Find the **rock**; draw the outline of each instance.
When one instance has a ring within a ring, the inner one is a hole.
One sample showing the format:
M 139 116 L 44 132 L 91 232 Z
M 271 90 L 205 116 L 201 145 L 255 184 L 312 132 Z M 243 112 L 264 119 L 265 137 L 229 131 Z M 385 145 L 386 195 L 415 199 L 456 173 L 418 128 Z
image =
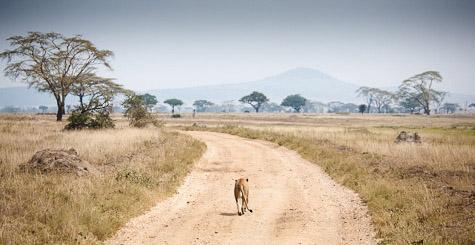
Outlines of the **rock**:
M 396 138 L 395 143 L 407 142 L 412 143 L 421 143 L 421 138 L 418 134 L 417 132 L 412 133 L 404 131 L 401 131 L 397 137 Z
M 68 150 L 60 149 L 61 150 L 47 149 L 37 151 L 27 163 L 21 166 L 22 169 L 27 170 L 37 170 L 43 173 L 48 173 L 52 172 L 61 173 L 73 173 L 79 176 L 90 174 L 96 175 L 98 173 L 96 169 L 90 164 L 86 161 L 80 159 L 76 150 L 72 148 Z

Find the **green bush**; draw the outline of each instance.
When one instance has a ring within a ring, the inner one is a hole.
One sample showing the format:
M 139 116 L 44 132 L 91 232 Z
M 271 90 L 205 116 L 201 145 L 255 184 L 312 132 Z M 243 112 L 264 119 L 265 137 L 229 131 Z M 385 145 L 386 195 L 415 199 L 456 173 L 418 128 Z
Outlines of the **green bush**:
M 65 127 L 66 130 L 70 130 L 91 129 L 112 128 L 115 126 L 112 119 L 111 119 L 109 114 L 104 112 L 98 113 L 82 112 L 74 111 L 68 119 L 68 123 Z
M 179 114 L 172 114 L 172 118 L 181 118 L 181 115 Z
M 161 126 L 161 124 L 153 115 L 149 113 L 145 104 L 143 100 L 140 96 L 135 95 L 131 95 L 124 101 L 122 105 L 124 106 L 125 110 L 124 116 L 128 118 L 130 125 L 134 127 L 142 128 L 150 124 L 157 126 Z

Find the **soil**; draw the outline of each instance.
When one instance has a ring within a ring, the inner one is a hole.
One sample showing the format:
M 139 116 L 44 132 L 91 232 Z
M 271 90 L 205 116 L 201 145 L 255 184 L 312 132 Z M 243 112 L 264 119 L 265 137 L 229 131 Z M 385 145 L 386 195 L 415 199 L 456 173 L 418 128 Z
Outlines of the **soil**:
M 112 244 L 376 244 L 375 234 L 365 206 L 356 193 L 338 184 L 316 165 L 304 160 L 295 152 L 271 143 L 263 141 L 246 139 L 226 134 L 207 132 L 184 132 L 207 144 L 207 150 L 174 196 L 158 204 L 148 212 L 131 220 L 111 239 L 105 243 Z M 249 207 L 255 211 L 238 217 L 233 191 L 234 180 L 242 177 L 249 178 Z

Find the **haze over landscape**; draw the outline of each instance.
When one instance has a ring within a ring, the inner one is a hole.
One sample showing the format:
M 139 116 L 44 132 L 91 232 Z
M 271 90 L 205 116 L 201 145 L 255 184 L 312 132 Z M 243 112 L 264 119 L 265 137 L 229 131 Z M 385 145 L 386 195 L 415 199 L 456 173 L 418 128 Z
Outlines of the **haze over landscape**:
M 241 83 L 214 85 L 206 85 L 183 88 L 167 89 L 144 90 L 139 92 L 153 94 L 161 101 L 170 98 L 180 98 L 185 102 L 185 106 L 191 106 L 195 100 L 204 99 L 217 103 L 228 101 L 238 102 L 239 98 L 254 91 L 261 91 L 269 97 L 270 101 L 279 103 L 283 98 L 290 94 L 300 94 L 313 101 L 318 101 L 327 103 L 333 101 L 340 101 L 356 103 L 361 103 L 362 99 L 357 97 L 356 91 L 359 87 L 358 85 L 339 80 L 316 69 L 299 67 L 271 76 L 253 81 L 249 81 Z M 40 93 L 33 89 L 28 89 L 24 87 L 11 87 L 9 88 L 0 88 L 0 106 L 16 105 L 20 106 L 49 105 L 54 105 L 54 98 L 49 93 Z M 456 93 L 449 93 L 446 100 L 454 103 L 458 103 L 462 105 L 475 101 L 475 95 L 471 95 Z M 67 104 L 72 104 L 76 103 L 75 98 L 70 97 Z M 382 88 L 392 91 L 398 90 L 396 86 Z
M 403 80 L 415 74 L 428 70 L 438 70 L 445 79 L 438 88 L 456 93 L 475 94 L 475 86 L 473 82 L 475 62 L 475 2 L 462 0 L 458 1 L 433 0 L 415 1 L 242 1 L 133 1 L 85 1 L 77 2 L 28 0 L 24 1 L 0 1 L 0 50 L 8 48 L 6 38 L 32 31 L 56 31 L 67 35 L 80 34 L 100 47 L 112 50 L 115 54 L 112 64 L 113 72 L 100 71 L 102 75 L 115 78 L 128 88 L 138 91 L 163 90 L 163 95 L 191 97 L 186 90 L 168 90 L 164 89 L 250 82 L 272 77 L 298 67 L 309 67 L 338 80 L 358 86 L 395 87 Z M 20 83 L 13 83 L 1 74 L 0 87 L 25 86 Z M 326 90 L 325 94 L 333 94 L 324 86 L 304 80 L 305 86 L 315 85 L 315 90 Z M 339 99 L 351 101 L 345 93 L 341 98 L 322 97 L 322 101 Z M 228 85 L 219 90 L 225 94 L 234 85 Z M 321 97 L 314 92 L 310 97 Z M 293 82 L 287 84 L 292 91 Z M 6 67 L 3 61 L 0 68 Z
M 475 244 L 475 4 L 475 0 L 294 0 L 0 0 L 0 244 L 368 244 Z

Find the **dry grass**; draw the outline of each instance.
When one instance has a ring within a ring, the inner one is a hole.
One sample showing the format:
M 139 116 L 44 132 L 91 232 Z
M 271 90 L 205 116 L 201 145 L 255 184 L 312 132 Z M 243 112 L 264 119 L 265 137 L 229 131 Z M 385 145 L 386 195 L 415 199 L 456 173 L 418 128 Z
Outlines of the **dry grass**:
M 335 115 L 335 124 L 330 124 L 331 117 L 326 118 L 324 123 L 314 122 L 310 125 L 287 125 L 267 123 L 257 124 L 253 120 L 248 124 L 246 118 L 241 118 L 240 126 L 232 126 L 210 127 L 192 127 L 188 129 L 209 130 L 230 133 L 244 137 L 268 140 L 298 151 L 305 158 L 319 165 L 337 181 L 357 191 L 369 207 L 373 221 L 384 244 L 407 244 L 421 242 L 425 244 L 474 244 L 475 237 L 475 120 L 471 118 L 451 118 L 451 124 L 447 122 L 447 118 L 439 118 L 423 117 L 427 124 L 419 124 L 421 119 L 414 117 L 410 117 L 385 121 L 381 116 L 368 118 L 368 123 L 357 122 L 355 127 L 349 119 L 343 123 L 341 117 Z M 394 140 L 400 130 L 418 131 L 423 138 L 423 144 L 395 144 Z M 415 123 L 411 125 L 407 118 L 413 118 Z
M 380 114 L 363 115 L 359 114 L 307 114 L 303 113 L 299 114 L 291 113 L 197 113 L 195 118 L 192 118 L 192 114 L 183 113 L 181 118 L 171 118 L 169 114 L 157 114 L 158 117 L 170 124 L 180 124 L 189 125 L 189 123 L 205 123 L 208 125 L 230 124 L 243 125 L 255 125 L 259 126 L 263 125 L 310 126 L 328 126 L 369 127 L 383 126 L 402 127 L 400 126 L 411 127 L 448 127 L 455 126 L 460 127 L 473 126 L 475 115 L 473 114 L 440 115 L 426 116 L 422 115 Z
M 50 117 L 41 117 L 24 115 L 18 116 L 7 115 L 0 118 L 0 244 L 63 243 L 94 243 L 109 237 L 129 219 L 143 212 L 159 200 L 173 193 L 196 159 L 200 157 L 204 149 L 204 145 L 186 136 L 154 128 L 142 129 L 127 128 L 122 122 L 117 129 L 94 131 L 82 131 L 68 132 L 62 131 L 64 124 L 53 122 Z M 38 150 L 46 148 L 71 148 L 75 148 L 83 159 L 88 161 L 101 171 L 101 175 L 81 177 L 71 175 L 26 173 L 19 170 L 18 166 L 27 161 Z

